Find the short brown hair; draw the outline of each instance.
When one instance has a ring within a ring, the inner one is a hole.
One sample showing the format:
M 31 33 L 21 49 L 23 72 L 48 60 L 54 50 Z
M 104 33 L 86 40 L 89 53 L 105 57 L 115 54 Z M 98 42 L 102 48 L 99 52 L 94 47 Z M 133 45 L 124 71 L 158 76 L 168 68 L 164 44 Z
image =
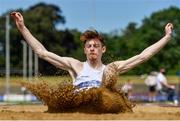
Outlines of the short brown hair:
M 105 42 L 103 37 L 95 30 L 87 30 L 80 36 L 80 40 L 85 43 L 86 43 L 87 40 L 94 39 L 98 39 L 102 44 L 102 46 L 105 46 Z

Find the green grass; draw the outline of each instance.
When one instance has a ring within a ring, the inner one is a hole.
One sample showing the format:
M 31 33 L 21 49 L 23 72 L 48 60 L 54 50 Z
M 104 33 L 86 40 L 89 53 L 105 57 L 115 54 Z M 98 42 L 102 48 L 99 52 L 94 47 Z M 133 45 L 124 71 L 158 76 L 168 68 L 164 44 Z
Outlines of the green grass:
M 117 87 L 121 87 L 127 80 L 131 80 L 134 85 L 134 87 L 133 91 L 136 92 L 143 92 L 147 91 L 148 93 L 148 89 L 144 82 L 144 78 L 142 78 L 139 76 L 131 76 L 123 75 L 118 77 L 117 86 Z M 34 83 L 43 81 L 47 82 L 52 85 L 59 83 L 63 81 L 71 81 L 71 78 L 68 76 L 40 76 L 42 77 L 34 78 L 32 80 Z M 11 93 L 20 94 L 22 93 L 21 88 L 21 82 L 25 81 L 29 81 L 27 80 L 23 80 L 23 77 L 11 77 L 9 83 L 9 85 Z M 6 81 L 5 77 L 0 77 L 0 94 L 4 94 L 4 93 L 6 89 Z M 180 78 L 176 76 L 167 76 L 168 80 L 169 83 L 178 84 L 180 84 Z
M 144 77 L 136 76 L 128 76 L 130 75 L 126 76 L 127 75 L 123 76 L 119 76 L 118 81 L 119 84 L 123 84 L 124 83 L 128 80 L 130 80 L 135 84 L 144 84 L 145 77 L 147 76 L 146 74 Z M 171 75 L 172 76 L 167 76 L 168 83 L 172 83 L 176 84 L 180 82 L 180 77 L 178 77 L 174 75 L 173 76 Z
M 40 76 L 42 77 L 34 78 L 31 80 L 35 82 L 41 81 L 45 81 L 50 83 L 55 84 L 62 81 L 71 81 L 71 78 L 68 76 Z M 144 78 L 142 78 L 139 76 L 132 76 L 122 75 L 124 76 L 119 76 L 118 79 L 117 84 L 124 84 L 127 80 L 131 80 L 134 84 L 144 84 Z M 9 83 L 10 85 L 15 86 L 19 86 L 20 84 L 20 82 L 25 81 L 29 81 L 27 80 L 23 80 L 23 78 L 21 77 L 11 77 Z M 173 83 L 176 84 L 180 82 L 180 78 L 174 75 L 175 76 L 167 76 L 168 81 L 169 83 Z M 0 77 L 0 86 L 4 86 L 6 84 L 6 80 L 5 77 Z

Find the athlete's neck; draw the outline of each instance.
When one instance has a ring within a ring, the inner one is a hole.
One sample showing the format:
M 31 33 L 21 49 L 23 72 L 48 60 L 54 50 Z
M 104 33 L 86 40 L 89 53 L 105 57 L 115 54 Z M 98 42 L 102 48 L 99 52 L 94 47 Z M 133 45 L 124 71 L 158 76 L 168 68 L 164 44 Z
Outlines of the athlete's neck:
M 93 60 L 87 60 L 87 62 L 92 68 L 97 69 L 97 70 L 101 68 L 102 66 L 103 65 L 101 59 L 100 61 L 96 60 L 91 61 Z

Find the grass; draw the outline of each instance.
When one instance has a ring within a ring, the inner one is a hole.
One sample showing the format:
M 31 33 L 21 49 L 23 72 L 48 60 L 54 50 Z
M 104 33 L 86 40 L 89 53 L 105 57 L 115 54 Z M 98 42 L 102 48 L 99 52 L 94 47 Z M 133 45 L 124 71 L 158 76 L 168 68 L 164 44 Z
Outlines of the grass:
M 148 88 L 145 84 L 144 81 L 146 76 L 142 77 L 133 75 L 134 76 L 126 75 L 122 75 L 118 77 L 117 86 L 117 87 L 121 87 L 122 85 L 126 83 L 127 80 L 131 80 L 132 81 L 134 85 L 133 92 L 148 92 Z M 59 83 L 63 81 L 67 81 L 67 80 L 71 81 L 71 78 L 68 76 L 41 76 L 37 78 L 32 78 L 31 82 L 32 81 L 37 82 L 43 81 L 48 82 L 48 83 L 53 85 Z M 22 93 L 21 89 L 21 85 L 22 86 L 20 82 L 27 81 L 29 80 L 23 80 L 23 77 L 19 77 L 15 76 L 17 77 L 11 77 L 9 83 L 10 91 L 11 93 L 20 94 Z M 169 83 L 174 84 L 178 87 L 177 89 L 179 92 L 180 81 L 180 77 L 178 77 L 174 75 L 175 76 L 167 76 L 168 82 Z M 6 81 L 5 77 L 0 77 L 0 94 L 4 94 L 6 89 Z
M 118 81 L 119 84 L 122 84 L 126 82 L 127 80 L 131 80 L 134 84 L 144 84 L 144 81 L 147 76 L 148 75 L 140 76 L 128 76 L 130 75 L 126 76 L 128 75 L 122 75 L 124 76 L 119 76 Z M 172 83 L 177 84 L 180 82 L 180 77 L 174 75 L 171 75 L 167 76 L 168 83 Z
M 50 83 L 55 84 L 62 81 L 71 81 L 71 78 L 68 76 L 39 76 L 41 77 L 32 78 L 32 81 L 38 82 L 39 81 L 45 81 Z M 117 84 L 124 84 L 127 80 L 131 80 L 134 84 L 144 84 L 144 80 L 146 76 L 142 77 L 138 76 L 122 75 L 124 76 L 119 76 L 118 79 Z M 28 81 L 28 78 L 27 80 L 23 80 L 23 77 L 15 76 L 17 77 L 11 77 L 9 83 L 12 86 L 19 86 L 20 84 L 20 82 L 24 81 Z M 177 84 L 180 83 L 180 77 L 174 75 L 172 76 L 167 76 L 168 82 L 171 83 Z M 6 80 L 5 77 L 0 77 L 0 86 L 4 86 L 6 84 Z

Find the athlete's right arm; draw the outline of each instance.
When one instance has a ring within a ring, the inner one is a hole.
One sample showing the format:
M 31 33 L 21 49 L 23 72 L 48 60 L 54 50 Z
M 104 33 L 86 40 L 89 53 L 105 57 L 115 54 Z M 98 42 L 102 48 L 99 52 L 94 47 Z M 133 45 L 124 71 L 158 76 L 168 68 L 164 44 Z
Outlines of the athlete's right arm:
M 75 59 L 68 57 L 62 57 L 55 54 L 46 50 L 44 46 L 34 37 L 26 27 L 24 23 L 23 16 L 18 12 L 12 12 L 11 15 L 13 18 L 17 26 L 17 27 L 21 33 L 28 44 L 38 56 L 39 57 L 49 62 L 58 68 L 60 68 L 68 71 L 72 71 L 76 73 L 78 72 L 75 70 L 78 65 L 82 63 L 81 62 Z

